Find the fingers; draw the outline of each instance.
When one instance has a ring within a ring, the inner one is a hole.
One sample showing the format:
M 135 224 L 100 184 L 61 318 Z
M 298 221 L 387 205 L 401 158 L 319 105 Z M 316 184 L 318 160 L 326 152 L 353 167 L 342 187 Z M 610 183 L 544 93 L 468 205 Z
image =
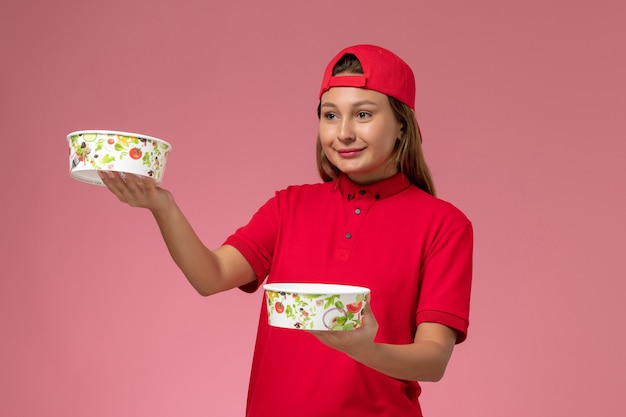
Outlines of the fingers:
M 99 171 L 98 173 L 104 184 L 113 194 L 117 196 L 119 200 L 132 206 L 145 206 L 150 198 L 150 194 L 154 192 L 155 184 L 153 178 L 126 173 L 107 171 Z
M 372 294 L 368 293 L 365 295 L 364 302 L 364 309 L 363 307 L 364 314 L 372 314 L 371 307 L 371 295 Z
M 365 299 L 365 303 L 363 311 L 363 327 L 369 326 L 370 328 L 374 328 L 377 333 L 378 324 L 373 312 L 371 308 L 371 294 L 367 294 Z
M 120 181 L 124 182 L 119 173 L 115 172 L 107 171 L 98 171 L 98 174 L 105 186 L 122 201 L 122 194 L 120 188 Z

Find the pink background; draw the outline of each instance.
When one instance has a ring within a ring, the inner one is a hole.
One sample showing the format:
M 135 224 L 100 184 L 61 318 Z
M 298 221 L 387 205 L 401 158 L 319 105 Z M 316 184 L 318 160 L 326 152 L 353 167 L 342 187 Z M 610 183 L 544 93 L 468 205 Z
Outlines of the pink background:
M 0 296 L 0 416 L 242 416 L 261 294 L 248 295 L 235 291 L 208 298 L 197 296 L 171 261 L 149 212 L 122 205 L 104 189 L 69 178 L 65 135 L 74 130 L 97 128 L 139 132 L 167 139 L 174 147 L 164 180 L 208 246 L 216 247 L 278 189 L 293 183 L 317 181 L 314 159 L 317 90 L 325 64 L 339 49 L 353 43 L 376 43 L 396 51 L 414 68 L 418 85 L 417 115 L 423 131 L 425 151 L 441 197 L 460 207 L 472 220 L 476 230 L 475 279 L 469 340 L 457 348 L 443 382 L 424 384 L 423 407 L 427 416 L 626 416 L 624 340 L 625 249 L 626 59 L 626 7 L 624 1 L 377 1 L 206 1 L 202 0 L 4 1 L 0 4 L 1 245 Z M 276 385 L 289 376 L 278 373 Z

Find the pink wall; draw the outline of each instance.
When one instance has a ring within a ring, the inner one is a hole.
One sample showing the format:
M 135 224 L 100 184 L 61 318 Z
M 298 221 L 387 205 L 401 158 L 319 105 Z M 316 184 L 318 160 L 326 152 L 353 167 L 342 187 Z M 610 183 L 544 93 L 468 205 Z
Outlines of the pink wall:
M 425 149 L 441 197 L 458 205 L 473 221 L 476 229 L 475 282 L 469 340 L 458 347 L 443 382 L 425 385 L 423 404 L 427 416 L 508 417 L 545 416 L 626 416 L 623 322 L 626 287 L 624 172 L 626 103 L 625 8 L 623 1 L 317 1 L 211 2 L 199 0 L 3 1 L 0 7 L 0 123 L 3 149 L 1 154 L 0 407 L 1 416 L 242 416 L 260 297 L 235 291 L 205 299 L 196 295 L 170 260 L 149 213 L 121 205 L 104 189 L 69 179 L 65 135 L 74 130 L 96 128 L 136 131 L 164 138 L 175 145 L 163 182 L 174 194 L 207 244 L 215 247 L 277 189 L 292 183 L 317 181 L 313 156 L 317 88 L 325 62 L 341 47 L 358 42 L 378 43 L 397 52 L 414 67 L 418 84 L 417 114 L 423 128 Z

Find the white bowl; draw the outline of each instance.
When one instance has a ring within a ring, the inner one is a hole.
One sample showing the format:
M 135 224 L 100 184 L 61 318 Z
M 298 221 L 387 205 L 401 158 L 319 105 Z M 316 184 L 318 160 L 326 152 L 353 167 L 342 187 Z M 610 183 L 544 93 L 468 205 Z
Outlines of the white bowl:
M 269 325 L 282 328 L 312 330 L 352 330 L 361 327 L 364 308 L 367 296 L 370 292 L 369 288 L 347 285 L 308 283 L 273 283 L 264 285 Z
M 68 134 L 67 139 L 69 146 L 69 163 L 70 175 L 77 180 L 98 185 L 104 185 L 99 176 L 98 171 L 105 170 L 147 176 L 153 178 L 157 184 L 161 184 L 168 156 L 172 146 L 165 141 L 157 138 L 140 134 L 107 130 L 82 130 Z

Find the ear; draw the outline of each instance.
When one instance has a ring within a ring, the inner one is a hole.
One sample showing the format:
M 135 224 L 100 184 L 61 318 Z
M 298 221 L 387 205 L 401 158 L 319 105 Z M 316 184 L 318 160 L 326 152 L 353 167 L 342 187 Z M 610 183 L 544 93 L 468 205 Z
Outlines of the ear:
M 406 126 L 403 122 L 402 124 L 401 122 L 400 127 L 398 134 L 397 140 L 400 141 L 405 132 L 406 128 Z

